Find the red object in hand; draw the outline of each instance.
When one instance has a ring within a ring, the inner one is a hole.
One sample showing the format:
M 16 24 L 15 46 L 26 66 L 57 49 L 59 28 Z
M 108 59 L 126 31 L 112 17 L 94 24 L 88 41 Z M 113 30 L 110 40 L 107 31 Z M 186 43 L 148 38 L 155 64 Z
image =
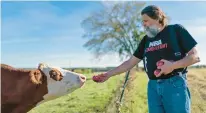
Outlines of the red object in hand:
M 93 78 L 93 81 L 98 82 L 100 81 L 100 77 L 98 76 L 93 76 L 92 80 Z
M 156 69 L 154 72 L 154 75 L 157 76 L 160 72 L 161 70 L 160 69 Z
M 164 63 L 163 61 L 158 61 L 157 64 L 157 66 L 161 66 L 165 64 Z

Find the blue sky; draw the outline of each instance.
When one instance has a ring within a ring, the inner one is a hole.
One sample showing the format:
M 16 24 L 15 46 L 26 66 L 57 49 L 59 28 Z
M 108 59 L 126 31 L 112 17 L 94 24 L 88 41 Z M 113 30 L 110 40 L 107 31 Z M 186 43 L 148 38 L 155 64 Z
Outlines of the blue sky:
M 105 5 L 116 3 L 112 2 L 107 3 L 103 2 L 87 2 L 88 1 L 80 2 L 44 2 L 2 2 L 1 11 L 2 16 L 1 21 L 2 28 L 1 45 L 1 62 L 17 67 L 36 67 L 38 63 L 43 62 L 54 65 L 58 66 L 67 67 L 97 67 L 116 66 L 122 63 L 116 54 L 105 55 L 100 61 L 95 59 L 92 53 L 82 46 L 87 40 L 81 37 L 84 32 L 80 24 L 90 13 L 101 9 L 102 7 L 101 3 Z M 151 4 L 159 5 L 170 18 L 171 16 L 171 20 L 170 24 L 179 23 L 186 27 L 186 28 L 197 41 L 199 43 L 197 47 L 201 58 L 201 64 L 206 64 L 206 52 L 204 44 L 206 41 L 206 15 L 204 14 L 206 11 L 206 2 L 147 2 L 146 5 Z

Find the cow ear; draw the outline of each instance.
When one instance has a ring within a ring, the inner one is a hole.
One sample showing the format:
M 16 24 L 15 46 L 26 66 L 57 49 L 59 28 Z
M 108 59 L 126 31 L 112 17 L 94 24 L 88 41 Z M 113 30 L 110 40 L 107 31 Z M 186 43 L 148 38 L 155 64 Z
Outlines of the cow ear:
M 38 69 L 43 70 L 44 64 L 43 63 L 39 63 L 38 65 Z
M 30 77 L 32 82 L 35 84 L 42 84 L 42 79 L 43 81 L 42 75 L 40 71 L 41 70 L 32 70 L 30 73 Z

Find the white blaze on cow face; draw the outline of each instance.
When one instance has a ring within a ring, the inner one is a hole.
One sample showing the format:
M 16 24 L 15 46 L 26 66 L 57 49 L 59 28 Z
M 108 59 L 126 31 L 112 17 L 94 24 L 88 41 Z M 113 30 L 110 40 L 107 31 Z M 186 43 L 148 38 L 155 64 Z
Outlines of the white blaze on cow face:
M 86 80 L 86 77 L 84 75 L 76 73 L 66 70 L 63 69 L 59 67 L 52 67 L 45 64 L 39 64 L 39 69 L 41 69 L 43 73 L 47 76 L 48 92 L 48 94 L 44 95 L 44 97 L 45 101 L 53 99 L 64 95 L 70 93 L 79 88 L 82 87 Z M 60 76 L 59 79 L 54 79 L 56 75 Z

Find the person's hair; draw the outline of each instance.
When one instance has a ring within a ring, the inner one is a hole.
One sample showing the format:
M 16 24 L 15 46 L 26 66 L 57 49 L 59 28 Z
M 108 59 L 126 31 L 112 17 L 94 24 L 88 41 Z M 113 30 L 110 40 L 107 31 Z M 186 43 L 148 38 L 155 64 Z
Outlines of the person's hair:
M 159 20 L 159 23 L 164 26 L 167 25 L 168 20 L 164 12 L 158 7 L 154 5 L 150 5 L 146 7 L 141 11 L 141 15 L 144 15 L 145 14 L 151 18 L 157 20 Z

